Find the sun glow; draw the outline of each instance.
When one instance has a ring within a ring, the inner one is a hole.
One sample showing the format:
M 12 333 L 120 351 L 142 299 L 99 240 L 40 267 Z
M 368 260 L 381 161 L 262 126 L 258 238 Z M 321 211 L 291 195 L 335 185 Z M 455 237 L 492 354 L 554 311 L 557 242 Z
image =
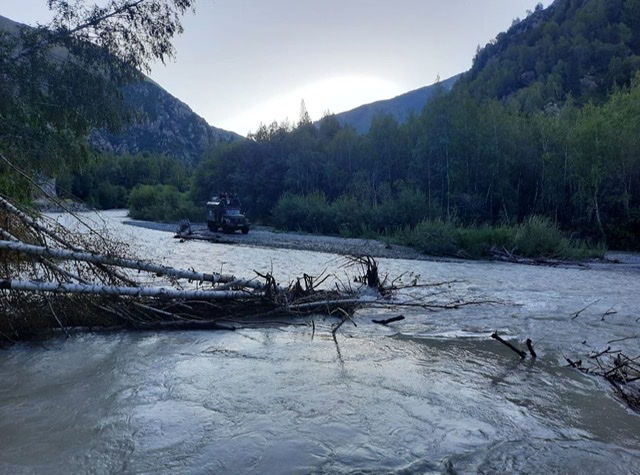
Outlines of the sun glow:
M 390 81 L 375 77 L 353 75 L 329 78 L 314 82 L 271 98 L 255 107 L 216 125 L 216 126 L 243 134 L 249 131 L 256 131 L 260 124 L 269 124 L 275 121 L 281 122 L 288 121 L 293 124 L 298 121 L 301 103 L 303 99 L 310 116 L 313 121 L 320 119 L 326 111 L 334 113 L 346 111 L 367 103 L 390 98 L 406 92 L 398 85 Z

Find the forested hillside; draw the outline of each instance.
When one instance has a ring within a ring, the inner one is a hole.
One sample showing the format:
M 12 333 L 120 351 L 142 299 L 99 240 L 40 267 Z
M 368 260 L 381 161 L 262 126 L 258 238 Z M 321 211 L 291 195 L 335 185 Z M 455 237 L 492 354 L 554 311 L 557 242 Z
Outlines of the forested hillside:
M 450 90 L 437 86 L 426 107 L 403 122 L 389 114 L 377 114 L 364 136 L 331 114 L 314 125 L 304 112 L 295 126 L 275 123 L 262 127 L 246 141 L 211 146 L 195 169 L 172 164 L 168 159 L 146 154 L 116 158 L 106 154 L 94 162 L 86 162 L 89 130 L 107 127 L 117 130 L 130 115 L 120 87 L 140 77 L 131 67 L 115 69 L 111 81 L 96 81 L 89 69 L 54 61 L 42 55 L 28 62 L 6 36 L 0 56 L 10 68 L 8 78 L 20 78 L 21 83 L 0 79 L 0 118 L 7 133 L 0 138 L 0 148 L 25 170 L 57 176 L 62 187 L 99 208 L 129 204 L 131 214 L 149 219 L 179 219 L 179 212 L 196 219 L 210 195 L 224 190 L 240 194 L 252 220 L 312 232 L 392 236 L 425 249 L 437 242 L 443 245 L 434 252 L 451 255 L 469 237 L 456 231 L 470 227 L 485 230 L 483 247 L 499 245 L 523 253 L 523 242 L 501 240 L 500 231 L 508 227 L 518 233 L 531 224 L 562 231 L 566 237 L 617 248 L 640 249 L 640 0 L 556 0 L 549 8 L 539 7 L 477 52 L 472 67 Z M 67 44 L 90 64 L 105 64 L 109 59 L 73 40 Z M 25 180 L 5 173 L 0 179 L 4 194 L 20 194 Z M 24 31 L 23 41 L 36 46 L 44 30 Z M 50 91 L 34 86 L 48 81 L 58 86 Z M 51 91 L 66 114 L 51 106 Z M 70 94 L 69 82 L 79 86 Z M 72 112 L 86 108 L 82 117 Z M 12 93 L 19 84 L 21 96 Z
M 195 171 L 193 192 L 196 200 L 204 200 L 210 192 L 220 189 L 234 190 L 244 196 L 255 218 L 273 221 L 280 226 L 325 232 L 390 232 L 413 227 L 427 219 L 460 225 L 485 223 L 493 225 L 522 223 L 534 215 L 546 217 L 571 235 L 617 247 L 638 248 L 640 225 L 640 120 L 639 36 L 640 0 L 557 0 L 551 7 L 537 10 L 478 51 L 472 68 L 449 93 L 439 90 L 422 112 L 403 125 L 389 115 L 376 116 L 367 135 L 359 136 L 352 127 L 341 127 L 335 116 L 324 117 L 317 128 L 303 120 L 292 130 L 277 124 L 262 128 L 247 142 L 214 151 Z
M 159 85 L 140 74 L 121 86 L 121 90 L 113 92 L 117 97 L 114 104 L 124 98 L 123 105 L 128 111 L 128 118 L 133 120 L 119 120 L 120 126 L 110 128 L 99 125 L 91 130 L 89 144 L 98 151 L 112 152 L 118 154 L 132 154 L 145 153 L 172 157 L 191 165 L 197 163 L 205 151 L 214 147 L 220 142 L 227 142 L 243 139 L 238 134 L 211 126 L 182 102 L 170 94 Z M 10 50 L 12 43 L 19 41 L 21 34 L 28 38 L 46 34 L 45 29 L 41 31 L 0 16 L 0 47 Z M 57 78 L 55 69 L 51 68 L 45 73 L 50 81 L 54 80 L 62 87 L 73 89 L 87 104 L 91 102 L 92 95 L 85 96 L 82 91 L 90 86 L 81 73 Z M 75 45 L 76 55 L 90 55 L 93 50 L 98 56 L 99 50 L 86 44 L 83 53 L 81 45 Z M 53 59 L 66 55 L 62 47 L 58 46 L 55 50 L 49 52 Z M 118 68 L 114 61 L 107 59 L 115 72 Z M 30 80 L 26 77 L 21 77 L 22 84 L 27 86 Z M 104 121 L 111 112 L 108 107 L 104 112 Z M 77 104 L 69 103 L 66 107 L 77 107 Z M 114 83 L 119 82 L 114 76 Z M 93 91 L 97 96 L 101 93 Z M 0 59 L 4 58 L 0 52 Z
M 542 109 L 550 103 L 564 103 L 570 95 L 582 105 L 591 100 L 598 102 L 604 101 L 616 86 L 628 86 L 635 73 L 640 67 L 640 0 L 556 0 L 549 8 L 543 10 L 541 5 L 524 21 L 515 20 L 511 28 L 505 33 L 500 33 L 495 40 L 478 51 L 471 69 L 460 82 L 460 87 L 467 89 L 476 97 L 487 97 L 516 101 L 525 112 L 532 112 Z

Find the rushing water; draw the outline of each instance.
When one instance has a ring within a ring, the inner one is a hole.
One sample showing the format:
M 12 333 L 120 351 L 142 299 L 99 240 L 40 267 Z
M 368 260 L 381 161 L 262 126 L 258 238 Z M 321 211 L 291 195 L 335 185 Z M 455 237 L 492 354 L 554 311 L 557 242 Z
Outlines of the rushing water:
M 420 274 L 423 282 L 459 281 L 445 289 L 416 290 L 421 298 L 487 300 L 495 303 L 437 312 L 414 309 L 357 312 L 356 326 L 344 324 L 333 341 L 330 331 L 333 321 L 318 317 L 315 328 L 295 326 L 222 332 L 80 334 L 33 344 L 19 344 L 0 352 L 0 473 L 245 473 L 436 473 L 541 473 L 610 474 L 640 473 L 640 418 L 616 399 L 607 383 L 564 367 L 564 356 L 579 358 L 608 346 L 609 341 L 640 335 L 639 272 L 625 267 L 555 268 L 480 262 L 435 262 L 380 259 L 381 270 L 393 277 L 409 271 Z M 131 236 L 140 253 L 160 262 L 204 271 L 221 270 L 241 276 L 272 269 L 283 283 L 305 272 L 318 274 L 325 269 L 339 270 L 342 261 L 336 256 L 311 252 L 276 250 L 173 240 L 169 233 L 120 226 L 122 214 L 110 213 L 110 225 Z M 489 336 L 495 330 L 515 342 L 531 338 L 540 357 L 523 361 Z M 639 338 L 609 343 L 634 356 L 640 354 Z M 371 323 L 371 319 L 401 314 L 407 319 L 385 327 Z

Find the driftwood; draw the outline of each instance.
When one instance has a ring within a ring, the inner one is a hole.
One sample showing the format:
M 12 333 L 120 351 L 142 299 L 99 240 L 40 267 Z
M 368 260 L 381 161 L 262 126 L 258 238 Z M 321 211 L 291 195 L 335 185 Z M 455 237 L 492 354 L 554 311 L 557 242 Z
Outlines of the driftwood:
M 566 260 L 550 257 L 536 257 L 534 258 L 521 256 L 516 253 L 516 249 L 509 250 L 504 246 L 490 246 L 492 247 L 487 251 L 491 259 L 498 261 L 508 262 L 529 265 L 547 266 L 551 267 L 560 266 L 565 266 L 569 264 Z M 586 264 L 579 262 L 570 262 L 572 266 L 584 267 Z
M 492 338 L 498 341 L 509 348 L 510 349 L 517 354 L 523 359 L 526 357 L 526 353 L 523 351 L 519 349 L 514 345 L 500 337 L 497 332 L 492 333 L 491 338 Z
M 344 265 L 357 273 L 352 282 L 343 283 L 337 278 L 333 289 L 326 283 L 329 275 L 324 273 L 317 277 L 306 274 L 287 286 L 279 286 L 271 273 L 257 273 L 249 278 L 168 267 L 139 259 L 129 251 L 129 246 L 82 222 L 87 232 L 75 233 L 26 209 L 22 209 L 0 196 L 0 341 L 14 341 L 44 334 L 55 329 L 68 333 L 74 328 L 107 329 L 232 329 L 242 326 L 301 323 L 315 325 L 310 315 L 323 315 L 341 318 L 332 328 L 333 337 L 347 320 L 356 325 L 353 317 L 356 310 L 365 306 L 394 308 L 399 306 L 418 307 L 434 311 L 488 302 L 464 302 L 456 299 L 449 301 L 443 300 L 441 291 L 436 291 L 437 298 L 420 300 L 393 298 L 402 288 L 429 287 L 448 287 L 453 283 L 418 284 L 417 276 L 404 285 L 400 277 L 390 281 L 379 276 L 378 262 L 370 256 L 351 256 Z M 397 316 L 384 324 L 401 319 Z
M 566 356 L 564 357 L 569 367 L 586 374 L 604 378 L 613 386 L 616 395 L 633 410 L 640 413 L 640 355 L 634 358 L 627 356 L 620 350 L 615 350 L 609 345 L 605 350 L 595 351 L 581 359 L 572 359 Z M 500 337 L 496 331 L 490 336 L 509 348 L 522 359 L 526 358 L 526 353 L 513 344 Z M 526 339 L 526 345 L 532 358 L 537 358 L 531 339 Z M 585 307 L 571 315 L 571 319 L 575 320 L 580 314 L 596 302 L 591 303 Z M 631 339 L 640 339 L 640 335 L 627 337 L 609 341 L 608 344 Z M 615 313 L 609 309 L 604 315 Z
M 640 413 L 640 356 L 633 358 L 626 355 L 619 350 L 612 350 L 609 345 L 607 349 L 593 352 L 585 358 L 585 364 L 581 359 L 574 361 L 567 357 L 565 357 L 569 367 L 576 369 L 584 373 L 604 378 L 611 384 L 614 389 L 615 394 L 632 409 Z

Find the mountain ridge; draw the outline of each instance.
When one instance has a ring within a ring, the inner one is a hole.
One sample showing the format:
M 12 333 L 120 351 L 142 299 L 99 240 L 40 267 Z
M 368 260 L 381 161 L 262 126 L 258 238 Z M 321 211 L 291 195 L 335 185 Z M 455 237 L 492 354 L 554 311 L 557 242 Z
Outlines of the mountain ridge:
M 434 94 L 439 88 L 449 91 L 463 74 L 461 73 L 441 81 L 436 81 L 436 83 L 413 90 L 388 99 L 381 100 L 359 106 L 353 109 L 334 114 L 341 126 L 350 125 L 360 134 L 364 134 L 368 132 L 374 117 L 380 114 L 388 114 L 394 117 L 399 123 L 403 123 L 407 120 L 411 113 L 419 114 Z
M 231 142 L 244 139 L 241 135 L 211 125 L 203 118 L 196 113 L 185 103 L 171 94 L 150 78 L 144 75 L 144 80 L 124 87 L 123 93 L 129 106 L 138 114 L 138 118 L 121 132 L 113 133 L 103 129 L 94 129 L 89 135 L 89 143 L 99 151 L 107 151 L 122 154 L 134 154 L 142 152 L 164 155 L 178 159 L 190 165 L 198 163 L 204 153 L 221 142 Z M 18 35 L 21 28 L 32 28 L 28 26 L 0 15 L 0 31 L 12 35 Z

